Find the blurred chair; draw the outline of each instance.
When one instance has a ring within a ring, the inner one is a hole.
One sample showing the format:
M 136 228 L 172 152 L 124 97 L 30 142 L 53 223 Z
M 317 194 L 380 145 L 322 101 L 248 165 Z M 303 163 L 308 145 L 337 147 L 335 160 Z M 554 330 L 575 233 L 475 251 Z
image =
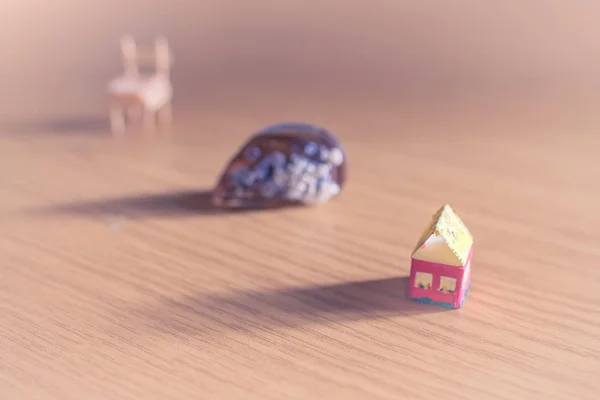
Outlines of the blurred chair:
M 170 124 L 171 120 L 171 102 L 173 94 L 173 88 L 170 79 L 170 71 L 172 64 L 172 57 L 167 40 L 163 37 L 156 38 L 153 49 L 139 49 L 134 40 L 131 36 L 126 36 L 121 39 L 121 46 L 124 62 L 124 74 L 110 81 L 108 88 L 110 99 L 110 116 L 111 128 L 114 133 L 121 133 L 125 131 L 127 121 L 141 116 L 144 130 L 154 130 L 157 123 Z M 154 67 L 154 73 L 141 73 L 140 67 Z

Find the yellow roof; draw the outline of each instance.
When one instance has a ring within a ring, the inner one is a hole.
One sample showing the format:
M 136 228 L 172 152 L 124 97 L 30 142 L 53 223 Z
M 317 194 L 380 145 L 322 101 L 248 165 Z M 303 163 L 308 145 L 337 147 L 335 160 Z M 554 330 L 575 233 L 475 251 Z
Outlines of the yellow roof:
M 464 266 L 473 243 L 473 237 L 467 228 L 450 205 L 446 204 L 434 214 L 431 221 L 419 239 L 411 257 L 415 259 L 456 266 Z

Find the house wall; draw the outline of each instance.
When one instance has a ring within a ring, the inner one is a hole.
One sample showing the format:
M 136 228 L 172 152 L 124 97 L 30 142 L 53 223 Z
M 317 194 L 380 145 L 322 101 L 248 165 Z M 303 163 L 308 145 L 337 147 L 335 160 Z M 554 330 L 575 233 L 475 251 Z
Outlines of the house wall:
M 471 270 L 472 252 L 471 248 L 464 270 L 463 279 L 461 285 L 461 289 L 458 294 L 457 301 L 459 303 L 463 301 L 466 294 L 466 292 L 469 288 L 471 281 Z M 461 304 L 457 304 L 458 307 Z
M 470 282 L 470 266 L 472 250 L 467 258 L 466 268 L 457 267 L 444 264 L 433 263 L 420 260 L 412 259 L 411 264 L 411 274 L 409 279 L 408 296 L 414 299 L 428 299 L 435 302 L 444 303 L 448 303 L 455 307 L 460 307 L 462 300 Z M 417 272 L 428 273 L 432 275 L 432 280 L 431 289 L 423 289 L 415 287 Z M 441 277 L 447 277 L 456 279 L 456 285 L 454 293 L 444 293 L 439 291 L 441 279 Z

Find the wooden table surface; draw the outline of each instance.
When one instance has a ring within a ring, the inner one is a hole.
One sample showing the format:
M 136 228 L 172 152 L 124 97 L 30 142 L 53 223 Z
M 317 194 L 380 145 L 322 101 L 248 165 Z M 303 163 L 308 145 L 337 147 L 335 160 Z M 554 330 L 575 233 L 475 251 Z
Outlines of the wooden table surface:
M 69 12 L 56 13 L 30 33 L 29 44 L 48 36 L 66 38 L 58 58 L 48 57 L 45 79 L 23 66 L 34 57 L 34 47 L 14 47 L 1 86 L 15 96 L 1 100 L 0 137 L 0 396 L 3 400 L 304 399 L 597 399 L 600 388 L 600 212 L 600 115 L 592 81 L 558 54 L 584 58 L 575 32 L 598 32 L 584 9 L 558 32 L 572 32 L 570 44 L 547 41 L 538 55 L 519 64 L 518 57 L 529 57 L 518 45 L 534 36 L 510 37 L 514 52 L 498 47 L 474 66 L 442 71 L 450 84 L 429 80 L 435 71 L 409 67 L 397 87 L 384 91 L 391 71 L 373 67 L 386 63 L 382 46 L 368 76 L 357 69 L 340 78 L 323 55 L 312 72 L 326 68 L 321 77 L 300 68 L 273 78 L 255 69 L 242 79 L 234 57 L 211 54 L 213 64 L 184 50 L 193 40 L 176 23 L 178 15 L 189 30 L 197 26 L 181 4 L 161 9 L 169 23 L 165 29 L 181 56 L 174 77 L 177 87 L 172 134 L 110 136 L 102 95 L 104 81 L 119 68 L 117 39 L 128 23 L 117 8 L 63 1 L 74 14 L 94 11 L 106 25 L 71 25 L 81 36 L 58 33 Z M 338 199 L 319 207 L 236 213 L 221 212 L 210 207 L 207 197 L 227 159 L 252 132 L 271 123 L 290 120 L 318 123 L 335 132 L 348 150 L 349 182 Z M 471 291 L 462 310 L 448 310 L 414 303 L 404 299 L 412 247 L 434 212 L 444 203 L 451 203 L 475 236 Z M 423 34 L 425 19 L 435 11 L 410 1 L 411 25 L 397 25 Z M 381 31 L 369 40 L 388 35 L 401 19 L 380 5 Z M 333 45 L 314 42 L 313 55 L 333 54 Z M 27 11 L 13 3 L 14 21 L 29 21 Z M 514 68 L 500 67 L 486 75 L 505 52 Z M 161 19 L 146 17 L 135 27 L 141 33 Z M 508 20 L 509 9 L 488 14 L 487 21 Z M 337 50 L 350 58 L 357 55 L 341 47 Z M 549 26 L 548 14 L 536 22 Z M 300 18 L 294 8 L 286 18 Z

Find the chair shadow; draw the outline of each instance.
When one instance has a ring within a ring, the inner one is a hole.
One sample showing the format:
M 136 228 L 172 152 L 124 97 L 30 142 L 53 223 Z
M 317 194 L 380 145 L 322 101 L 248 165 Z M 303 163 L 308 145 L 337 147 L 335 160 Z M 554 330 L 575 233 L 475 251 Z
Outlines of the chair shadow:
M 165 298 L 156 305 L 131 313 L 142 320 L 133 328 L 139 333 L 145 329 L 151 332 L 176 336 L 182 332 L 195 335 L 210 336 L 222 336 L 228 333 L 254 335 L 279 328 L 299 328 L 305 326 L 418 315 L 453 311 L 442 308 L 411 301 L 405 295 L 408 276 L 344 283 L 332 285 L 295 288 L 265 292 L 249 291 L 219 296 L 207 296 L 200 294 L 173 299 Z
M 45 215 L 67 214 L 97 216 L 109 216 L 122 215 L 134 218 L 188 216 L 211 215 L 226 215 L 273 210 L 294 207 L 294 205 L 283 205 L 266 209 L 254 208 L 225 209 L 214 206 L 211 200 L 212 190 L 200 190 L 198 191 L 183 191 L 153 194 L 144 194 L 136 196 L 104 199 L 92 201 L 71 203 L 55 205 L 28 211 L 32 214 Z
M 110 124 L 107 116 L 89 115 L 62 118 L 39 120 L 28 120 L 0 123 L 0 132 L 11 134 L 24 134 L 33 135 L 37 134 L 41 135 L 46 134 L 71 134 L 94 133 L 105 133 L 110 131 Z

